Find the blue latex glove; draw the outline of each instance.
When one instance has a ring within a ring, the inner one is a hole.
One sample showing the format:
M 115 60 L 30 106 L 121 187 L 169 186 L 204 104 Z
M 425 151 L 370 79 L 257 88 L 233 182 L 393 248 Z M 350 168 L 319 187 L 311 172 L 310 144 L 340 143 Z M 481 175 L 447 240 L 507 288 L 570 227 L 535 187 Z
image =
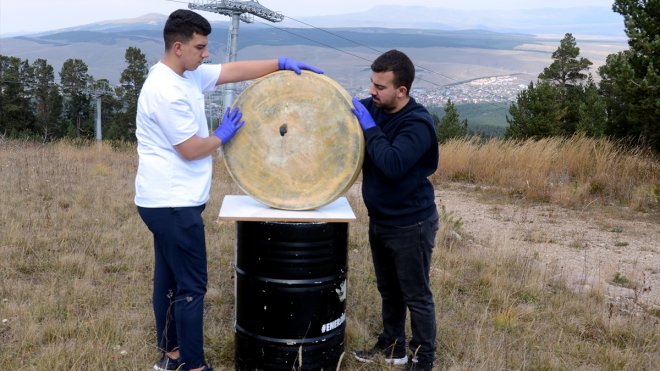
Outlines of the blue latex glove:
M 214 135 L 220 138 L 222 143 L 223 144 L 227 143 L 244 124 L 246 122 L 240 120 L 242 117 L 242 113 L 238 107 L 234 108 L 236 109 L 230 111 L 230 108 L 227 109 L 218 127 L 214 132 Z
M 372 117 L 366 108 L 357 98 L 353 97 L 352 101 L 355 108 L 351 110 L 357 118 L 361 126 L 363 131 L 365 131 L 371 128 L 376 126 L 376 124 Z
M 323 71 L 317 68 L 302 62 L 297 61 L 293 59 L 286 57 L 279 57 L 278 60 L 278 66 L 279 70 L 289 70 L 293 71 L 300 76 L 302 70 L 308 70 L 319 74 L 323 74 Z

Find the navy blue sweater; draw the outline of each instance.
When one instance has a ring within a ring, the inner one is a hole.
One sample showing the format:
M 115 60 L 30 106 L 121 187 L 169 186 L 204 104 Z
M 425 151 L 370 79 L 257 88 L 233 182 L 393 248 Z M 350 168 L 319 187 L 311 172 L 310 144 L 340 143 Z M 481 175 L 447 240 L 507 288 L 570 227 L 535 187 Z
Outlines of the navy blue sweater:
M 361 100 L 378 125 L 365 131 L 366 151 L 362 172 L 363 177 L 362 194 L 370 219 L 380 224 L 401 226 L 413 224 L 429 217 L 436 209 L 433 184 L 427 178 L 437 170 L 439 155 L 438 143 L 432 117 L 426 109 L 412 98 L 405 107 L 393 114 L 387 113 L 373 104 L 372 98 Z

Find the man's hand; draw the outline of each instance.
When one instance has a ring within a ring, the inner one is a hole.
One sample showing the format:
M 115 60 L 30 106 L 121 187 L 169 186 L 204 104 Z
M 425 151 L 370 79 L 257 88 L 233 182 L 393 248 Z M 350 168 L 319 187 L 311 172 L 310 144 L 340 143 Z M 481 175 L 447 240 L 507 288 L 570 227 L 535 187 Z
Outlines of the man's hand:
M 355 108 L 351 110 L 357 118 L 361 126 L 363 131 L 365 131 L 371 128 L 377 126 L 370 114 L 366 108 L 357 98 L 353 97 L 352 101 Z
M 302 70 L 308 70 L 319 74 L 323 74 L 323 71 L 317 68 L 302 62 L 297 61 L 293 59 L 286 57 L 279 57 L 278 60 L 278 66 L 279 70 L 289 70 L 293 71 L 300 76 Z
M 242 117 L 242 113 L 237 106 L 235 109 L 230 111 L 230 108 L 227 109 L 217 129 L 214 131 L 214 135 L 220 138 L 221 142 L 223 145 L 228 142 L 243 125 L 244 125 L 245 121 L 239 121 Z

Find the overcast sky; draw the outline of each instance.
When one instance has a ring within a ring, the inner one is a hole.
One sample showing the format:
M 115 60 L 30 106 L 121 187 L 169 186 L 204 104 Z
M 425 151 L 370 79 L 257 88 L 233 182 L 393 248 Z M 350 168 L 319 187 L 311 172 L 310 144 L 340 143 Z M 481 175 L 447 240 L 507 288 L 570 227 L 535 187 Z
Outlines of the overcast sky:
M 188 2 L 182 1 L 154 0 L 0 0 L 0 36 L 51 30 L 82 25 L 105 20 L 133 18 L 149 13 L 160 13 L 166 15 L 179 8 L 187 8 Z M 550 2 L 546 0 L 470 0 L 464 1 L 446 0 L 286 0 L 259 0 L 260 4 L 274 11 L 279 11 L 292 18 L 317 15 L 343 14 L 364 11 L 376 6 L 385 5 L 416 5 L 440 8 L 471 9 L 488 9 L 492 8 L 505 9 L 546 8 L 563 8 L 575 6 L 601 6 L 610 8 L 615 0 L 554 0 Z M 201 12 L 208 20 L 227 20 L 227 17 L 206 12 Z

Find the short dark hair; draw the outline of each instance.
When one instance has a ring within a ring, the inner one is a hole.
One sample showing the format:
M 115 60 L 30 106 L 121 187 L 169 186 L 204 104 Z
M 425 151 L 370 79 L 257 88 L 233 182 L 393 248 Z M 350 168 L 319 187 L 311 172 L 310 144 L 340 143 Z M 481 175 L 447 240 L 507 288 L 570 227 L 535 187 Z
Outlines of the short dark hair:
M 372 64 L 370 69 L 374 72 L 385 72 L 392 71 L 394 75 L 394 81 L 395 87 L 404 86 L 407 88 L 407 92 L 409 95 L 415 75 L 415 69 L 414 65 L 408 56 L 402 52 L 393 49 L 381 54 Z
M 174 43 L 178 41 L 183 42 L 190 41 L 195 33 L 205 36 L 211 34 L 211 25 L 204 17 L 190 10 L 184 9 L 180 9 L 171 13 L 166 22 L 164 27 L 163 34 L 165 45 L 165 49 L 169 50 Z

